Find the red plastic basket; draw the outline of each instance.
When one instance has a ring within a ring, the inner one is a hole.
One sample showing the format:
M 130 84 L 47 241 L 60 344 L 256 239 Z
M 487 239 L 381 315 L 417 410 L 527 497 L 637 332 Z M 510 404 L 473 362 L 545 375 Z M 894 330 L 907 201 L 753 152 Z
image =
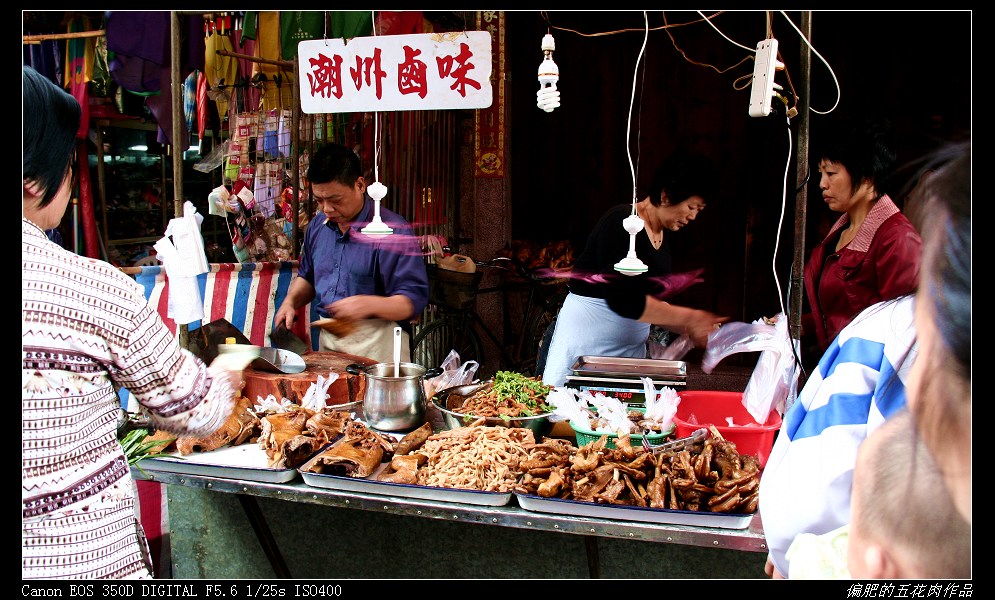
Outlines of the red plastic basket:
M 765 466 L 777 432 L 781 426 L 781 416 L 776 410 L 772 410 L 764 424 L 758 424 L 743 404 L 743 393 L 722 391 L 678 391 L 681 400 L 673 420 L 676 426 L 676 435 L 678 439 L 690 435 L 699 428 L 714 425 L 722 436 L 735 444 L 739 453 L 757 456 L 761 468 Z M 727 419 L 731 417 L 735 425 L 729 426 Z

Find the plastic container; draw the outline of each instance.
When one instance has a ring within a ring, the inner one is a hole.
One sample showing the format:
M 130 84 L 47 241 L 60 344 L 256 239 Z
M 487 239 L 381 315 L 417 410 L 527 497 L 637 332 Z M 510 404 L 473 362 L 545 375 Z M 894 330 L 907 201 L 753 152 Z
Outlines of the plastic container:
M 695 391 L 677 391 L 681 400 L 673 420 L 676 426 L 676 438 L 688 437 L 697 429 L 713 424 L 722 436 L 735 444 L 738 451 L 741 455 L 749 454 L 757 457 L 762 469 L 765 466 L 773 445 L 775 436 L 781 425 L 781 418 L 777 410 L 772 410 L 764 424 L 758 424 L 743 404 L 743 393 L 723 391 Z M 727 418 L 733 418 L 734 426 L 729 426 Z
M 578 448 L 582 447 L 598 440 L 604 435 L 609 436 L 605 447 L 610 448 L 616 448 L 614 441 L 619 435 L 605 432 L 599 432 L 577 428 L 570 422 L 570 427 L 574 431 Z M 674 424 L 665 432 L 644 435 L 648 442 L 655 445 L 663 443 L 674 431 Z M 643 434 L 630 434 L 630 444 L 634 447 L 641 447 Z M 645 408 L 638 408 L 629 406 L 630 410 L 638 410 L 645 413 Z

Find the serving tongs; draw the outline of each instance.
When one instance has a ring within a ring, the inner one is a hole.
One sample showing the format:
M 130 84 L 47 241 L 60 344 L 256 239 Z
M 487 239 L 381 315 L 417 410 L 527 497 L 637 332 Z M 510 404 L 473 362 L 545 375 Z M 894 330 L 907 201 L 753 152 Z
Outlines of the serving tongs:
M 708 430 L 705 428 L 701 428 L 693 432 L 690 436 L 657 445 L 650 444 L 644 435 L 642 439 L 642 445 L 645 450 L 654 454 L 669 451 L 678 452 L 696 443 L 704 440 L 708 435 Z

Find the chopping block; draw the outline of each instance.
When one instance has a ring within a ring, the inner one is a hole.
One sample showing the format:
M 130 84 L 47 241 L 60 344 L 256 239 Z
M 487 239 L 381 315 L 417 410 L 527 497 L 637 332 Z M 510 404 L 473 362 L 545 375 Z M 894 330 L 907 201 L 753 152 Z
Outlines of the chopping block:
M 306 366 L 304 372 L 293 374 L 277 373 L 247 368 L 243 372 L 244 387 L 241 394 L 256 405 L 271 394 L 279 401 L 284 398 L 298 404 L 302 401 L 311 385 L 317 382 L 319 375 L 327 379 L 333 373 L 339 376 L 327 389 L 326 405 L 330 406 L 353 402 L 362 401 L 365 393 L 366 377 L 349 374 L 346 370 L 347 365 L 359 363 L 365 366 L 376 364 L 375 359 L 339 352 L 326 351 L 322 352 L 310 352 L 302 356 Z

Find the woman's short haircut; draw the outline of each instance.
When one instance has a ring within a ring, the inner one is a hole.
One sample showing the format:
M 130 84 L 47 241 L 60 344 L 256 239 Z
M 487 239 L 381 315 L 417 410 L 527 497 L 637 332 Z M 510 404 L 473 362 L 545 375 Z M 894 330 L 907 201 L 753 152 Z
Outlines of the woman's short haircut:
M 895 165 L 897 156 L 892 135 L 890 122 L 886 119 L 873 117 L 862 117 L 841 120 L 831 124 L 826 128 L 827 136 L 822 140 L 815 140 L 815 145 L 818 149 L 819 161 L 825 160 L 842 165 L 850 175 L 854 192 L 867 179 L 879 192 L 883 192 L 885 183 Z
M 712 162 L 703 156 L 692 154 L 681 154 L 669 157 L 662 162 L 655 173 L 642 197 L 648 196 L 654 206 L 661 205 L 661 194 L 665 192 L 671 205 L 679 204 L 694 196 L 699 196 L 708 203 L 712 202 L 715 196 L 716 182 L 715 171 Z
M 80 105 L 76 99 L 30 66 L 22 65 L 22 174 L 24 182 L 35 182 L 43 191 L 40 207 L 48 206 L 59 190 L 73 159 L 73 150 L 76 145 L 76 135 L 80 125 L 81 113 Z

